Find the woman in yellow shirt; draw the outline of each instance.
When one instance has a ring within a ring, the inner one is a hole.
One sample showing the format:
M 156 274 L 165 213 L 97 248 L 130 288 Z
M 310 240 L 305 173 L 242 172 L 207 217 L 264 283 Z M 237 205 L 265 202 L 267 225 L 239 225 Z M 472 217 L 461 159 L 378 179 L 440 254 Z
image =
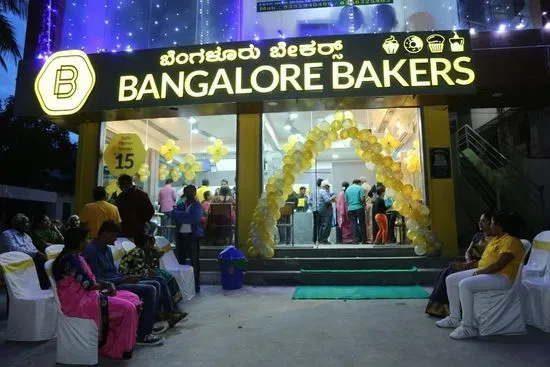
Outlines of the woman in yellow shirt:
M 459 340 L 478 337 L 478 331 L 474 325 L 473 308 L 475 293 L 494 290 L 505 290 L 511 288 L 518 274 L 518 270 L 525 253 L 525 249 L 519 238 L 519 218 L 517 214 L 500 211 L 493 215 L 491 226 L 493 237 L 485 249 L 476 269 L 467 270 L 449 275 L 446 279 L 450 310 L 451 315 L 435 323 L 440 328 L 456 328 L 450 335 L 450 338 Z M 462 322 L 459 316 L 462 308 Z

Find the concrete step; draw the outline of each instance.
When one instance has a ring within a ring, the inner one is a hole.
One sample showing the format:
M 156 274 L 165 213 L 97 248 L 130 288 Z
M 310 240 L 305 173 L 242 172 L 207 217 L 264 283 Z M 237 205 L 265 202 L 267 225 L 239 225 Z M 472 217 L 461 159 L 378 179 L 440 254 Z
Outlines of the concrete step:
M 325 258 L 348 257 L 354 258 L 359 257 L 400 257 L 415 256 L 413 246 L 405 245 L 312 245 L 297 245 L 293 247 L 278 247 L 275 251 L 275 258 Z M 217 258 L 218 254 L 226 247 L 222 246 L 201 246 L 200 258 Z
M 429 286 L 433 284 L 441 269 L 421 269 L 416 272 L 357 272 L 327 272 L 305 273 L 298 271 L 246 271 L 244 278 L 244 283 L 248 285 L 266 286 L 285 285 L 291 286 L 302 285 L 424 285 Z M 202 284 L 221 284 L 219 272 L 215 271 L 206 271 L 201 273 L 201 280 Z
M 413 267 L 422 268 L 444 268 L 453 259 L 447 258 L 433 258 L 414 256 L 407 256 L 405 257 L 334 257 L 320 258 L 316 257 L 298 258 L 274 258 L 266 260 L 260 259 L 249 259 L 247 271 L 299 271 L 302 269 L 319 269 L 323 270 L 350 269 L 409 269 Z M 201 258 L 201 271 L 218 271 L 218 263 L 217 259 L 211 258 Z

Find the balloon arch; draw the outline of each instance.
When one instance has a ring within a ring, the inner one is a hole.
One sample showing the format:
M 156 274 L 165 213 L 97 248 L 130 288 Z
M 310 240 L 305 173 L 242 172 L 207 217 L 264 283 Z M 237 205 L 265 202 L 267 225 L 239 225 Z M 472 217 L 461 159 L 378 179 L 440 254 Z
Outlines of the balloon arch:
M 395 192 L 393 208 L 406 217 L 407 237 L 413 244 L 417 255 L 434 254 L 442 245 L 430 228 L 430 211 L 422 202 L 422 193 L 410 184 L 403 181 L 402 163 L 393 159 L 391 153 L 397 147 L 391 139 L 380 140 L 367 129 L 358 130 L 352 111 L 335 111 L 331 122 L 323 121 L 307 133 L 305 142 L 300 141 L 297 135 L 290 136 L 284 147 L 283 167 L 270 177 L 255 210 L 250 228 L 246 251 L 250 257 L 270 258 L 274 256 L 275 243 L 275 234 L 277 230 L 277 221 L 281 218 L 280 209 L 285 205 L 287 197 L 293 192 L 293 185 L 299 176 L 312 168 L 314 159 L 331 147 L 334 141 L 351 139 L 356 153 L 364 162 L 373 164 L 376 168 L 376 179 Z M 417 154 L 413 162 L 405 162 L 409 165 L 420 165 L 420 159 Z

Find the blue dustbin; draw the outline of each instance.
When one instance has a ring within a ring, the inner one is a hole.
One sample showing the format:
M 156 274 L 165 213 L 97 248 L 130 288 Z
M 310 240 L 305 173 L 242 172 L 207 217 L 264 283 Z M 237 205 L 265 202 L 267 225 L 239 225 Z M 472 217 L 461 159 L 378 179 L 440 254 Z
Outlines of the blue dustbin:
M 222 287 L 226 290 L 242 289 L 243 281 L 243 275 L 247 264 L 247 260 L 243 253 L 234 246 L 227 246 L 218 256 L 218 260 L 221 278 Z

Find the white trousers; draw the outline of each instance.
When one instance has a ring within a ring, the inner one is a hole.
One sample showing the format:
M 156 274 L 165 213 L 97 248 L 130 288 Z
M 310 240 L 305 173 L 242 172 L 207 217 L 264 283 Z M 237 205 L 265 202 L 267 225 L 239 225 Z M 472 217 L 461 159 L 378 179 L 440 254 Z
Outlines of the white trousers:
M 497 273 L 493 274 L 471 275 L 478 269 L 472 269 L 466 271 L 458 272 L 450 275 L 446 278 L 447 292 L 448 294 L 451 317 L 460 319 L 460 311 L 462 307 L 462 325 L 465 327 L 474 328 L 473 308 L 474 300 L 474 294 L 479 292 L 497 290 L 503 290 L 510 289 L 513 283 L 506 278 L 503 274 Z

